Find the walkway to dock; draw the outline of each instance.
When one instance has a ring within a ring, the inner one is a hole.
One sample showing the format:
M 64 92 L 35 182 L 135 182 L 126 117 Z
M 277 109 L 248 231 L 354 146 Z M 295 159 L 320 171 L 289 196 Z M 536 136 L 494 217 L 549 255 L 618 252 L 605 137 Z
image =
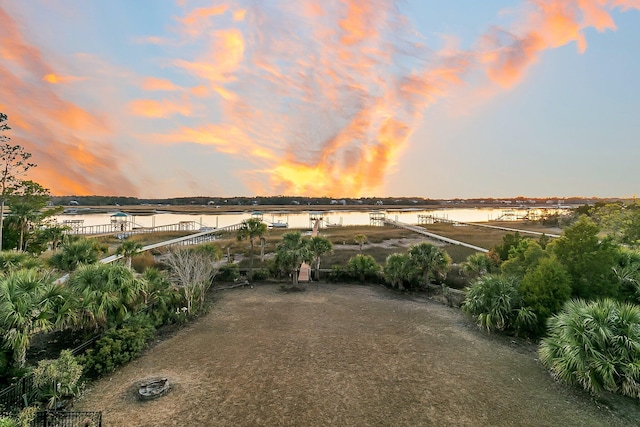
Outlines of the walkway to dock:
M 528 230 L 518 229 L 506 227 L 489 225 L 487 224 L 475 223 L 457 222 L 460 224 L 496 229 L 507 231 L 517 232 L 523 234 L 531 234 L 541 236 L 543 235 L 554 238 L 562 237 L 560 235 L 534 231 Z
M 234 231 L 238 230 L 242 224 L 235 224 L 229 226 L 212 229 L 181 237 L 165 241 L 144 246 L 140 251 L 141 252 L 164 247 L 179 245 L 185 246 L 190 245 L 194 245 L 209 242 L 216 240 L 217 236 L 223 232 Z M 122 255 L 112 255 L 100 260 L 101 263 L 110 263 L 122 258 Z
M 496 229 L 507 231 L 517 232 L 521 234 L 530 234 L 540 236 L 545 235 L 553 238 L 557 238 L 561 237 L 560 235 L 528 230 L 499 226 L 485 224 L 481 223 L 473 222 L 465 222 L 453 220 L 448 219 L 430 215 L 419 215 L 419 224 L 447 223 L 481 227 Z
M 467 247 L 486 254 L 490 250 L 483 248 L 463 242 L 452 239 L 429 232 L 423 228 L 418 226 L 411 225 L 397 221 L 392 220 L 388 219 L 384 219 L 385 225 L 389 225 L 405 229 L 421 234 L 430 238 L 436 240 L 446 243 L 451 244 Z

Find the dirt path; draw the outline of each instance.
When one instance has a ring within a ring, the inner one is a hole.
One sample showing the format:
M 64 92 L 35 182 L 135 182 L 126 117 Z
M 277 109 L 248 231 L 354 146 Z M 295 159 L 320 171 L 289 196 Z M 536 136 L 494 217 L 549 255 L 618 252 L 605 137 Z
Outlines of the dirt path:
M 458 311 L 431 302 L 415 301 L 391 293 L 380 287 L 341 286 L 312 283 L 306 292 L 284 294 L 274 284 L 222 292 L 209 314 L 172 337 L 158 344 L 143 356 L 109 377 L 97 382 L 76 406 L 77 410 L 103 410 L 104 426 L 311 426 L 315 425 L 414 426 L 573 426 L 630 425 L 596 406 L 588 397 L 554 383 L 529 349 L 478 332 Z M 175 388 L 167 395 L 152 402 L 140 402 L 135 398 L 136 386 L 141 380 L 158 375 L 168 376 Z

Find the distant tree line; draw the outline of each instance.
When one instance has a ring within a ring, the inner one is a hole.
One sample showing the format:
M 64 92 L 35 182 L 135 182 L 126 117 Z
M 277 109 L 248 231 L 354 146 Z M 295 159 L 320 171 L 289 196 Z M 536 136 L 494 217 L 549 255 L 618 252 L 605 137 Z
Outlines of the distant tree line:
M 351 205 L 395 205 L 438 205 L 442 202 L 438 200 L 419 198 L 342 198 L 336 199 L 328 197 L 265 196 L 255 197 L 209 197 L 201 196 L 158 199 L 150 199 L 121 196 L 72 196 L 55 196 L 51 199 L 53 205 L 65 206 L 78 204 L 84 206 L 145 205 L 163 205 L 182 206 L 189 205 L 202 206 L 206 205 L 225 206 L 236 206 L 241 205 L 245 206 L 258 205 Z
M 159 205 L 182 206 L 188 205 L 201 206 L 211 205 L 220 206 L 285 205 L 325 205 L 374 206 L 378 205 L 405 206 L 421 206 L 462 205 L 466 204 L 491 206 L 508 204 L 512 206 L 526 205 L 546 205 L 550 204 L 583 205 L 590 207 L 612 203 L 621 203 L 619 199 L 551 198 L 525 198 L 521 196 L 508 199 L 481 198 L 465 199 L 435 199 L 415 197 L 371 197 L 349 198 L 313 197 L 290 196 L 280 195 L 275 196 L 239 197 L 200 196 L 152 199 L 123 196 L 100 196 L 96 195 L 86 196 L 68 195 L 70 196 L 55 196 L 51 198 L 52 204 L 58 206 L 78 205 L 87 206 L 106 206 Z

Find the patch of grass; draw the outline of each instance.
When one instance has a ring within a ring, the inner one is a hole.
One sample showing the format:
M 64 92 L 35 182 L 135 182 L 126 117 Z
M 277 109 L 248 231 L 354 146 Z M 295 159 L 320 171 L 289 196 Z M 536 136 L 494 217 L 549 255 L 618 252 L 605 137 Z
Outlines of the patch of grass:
M 449 244 L 442 247 L 448 253 L 451 258 L 453 263 L 459 264 L 465 261 L 469 255 L 476 253 L 475 250 L 464 246 Z
M 152 267 L 157 267 L 157 264 L 152 254 L 148 252 L 145 252 L 135 256 L 131 259 L 131 265 L 134 270 L 139 273 L 143 273 L 147 268 Z
M 347 244 L 351 245 L 356 244 L 353 237 L 358 234 L 362 234 L 366 236 L 369 243 L 380 243 L 386 240 L 411 237 L 416 237 L 416 234 L 408 230 L 392 227 L 366 226 L 344 226 L 346 227 L 324 228 L 320 230 L 320 234 L 330 240 L 334 245 L 343 244 Z
M 507 234 L 512 234 L 514 233 L 501 230 L 470 226 L 454 226 L 453 224 L 441 223 L 422 226 L 428 231 L 446 237 L 488 249 L 502 242 L 503 237 Z
M 304 287 L 300 286 L 295 286 L 279 285 L 279 290 L 286 293 L 305 292 L 306 290 Z

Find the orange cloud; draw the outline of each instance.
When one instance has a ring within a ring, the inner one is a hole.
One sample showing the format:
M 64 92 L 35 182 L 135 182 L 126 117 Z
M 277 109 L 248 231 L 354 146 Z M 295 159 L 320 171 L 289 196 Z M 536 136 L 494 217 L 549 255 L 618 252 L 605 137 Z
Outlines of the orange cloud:
M 227 5 L 213 5 L 215 6 L 194 9 L 182 18 L 178 18 L 178 20 L 182 25 L 182 32 L 191 37 L 197 37 L 205 32 L 210 18 L 216 16 L 223 15 L 228 10 L 229 6 Z
M 246 14 L 246 9 L 239 9 L 241 10 L 234 11 L 233 14 L 233 19 L 238 22 L 240 21 L 244 21 Z
M 211 50 L 198 61 L 177 60 L 174 62 L 176 66 L 183 68 L 201 78 L 211 82 L 212 87 L 216 87 L 219 83 L 227 81 L 232 78 L 232 74 L 237 68 L 243 58 L 244 52 L 244 41 L 242 33 L 236 29 L 214 31 L 212 37 Z
M 120 174 L 117 151 L 106 142 L 111 133 L 109 126 L 104 117 L 96 115 L 61 97 L 56 91 L 57 83 L 65 81 L 43 57 L 38 49 L 24 40 L 20 29 L 11 16 L 0 6 L 0 82 L 0 96 L 3 112 L 8 115 L 12 142 L 21 145 L 34 156 L 32 158 L 39 166 L 31 170 L 29 176 L 51 190 L 52 194 L 113 194 L 116 188 L 120 194 L 137 194 L 136 189 L 126 177 Z
M 191 107 L 184 102 L 174 102 L 165 99 L 161 101 L 145 99 L 131 101 L 129 104 L 129 109 L 132 114 L 139 116 L 151 118 L 166 118 L 178 114 L 185 116 L 191 116 Z
M 640 9 L 640 0 L 530 0 L 531 7 L 524 19 L 524 24 L 510 32 L 494 29 L 485 36 L 480 56 L 487 67 L 487 74 L 494 81 L 506 87 L 511 86 L 520 81 L 524 72 L 528 66 L 535 62 L 542 51 L 559 47 L 575 41 L 579 52 L 583 53 L 587 47 L 587 41 L 584 33 L 585 29 L 592 27 L 599 31 L 612 30 L 616 28 L 611 12 L 614 8 L 628 9 L 633 8 Z
M 49 73 L 43 77 L 43 81 L 44 81 L 51 84 L 58 84 L 74 82 L 85 80 L 85 79 L 81 77 L 69 76 L 64 76 L 58 75 L 51 73 Z
M 151 77 L 147 77 L 143 82 L 142 88 L 147 91 L 175 91 L 180 89 L 180 87 L 174 84 L 174 83 L 167 79 Z

